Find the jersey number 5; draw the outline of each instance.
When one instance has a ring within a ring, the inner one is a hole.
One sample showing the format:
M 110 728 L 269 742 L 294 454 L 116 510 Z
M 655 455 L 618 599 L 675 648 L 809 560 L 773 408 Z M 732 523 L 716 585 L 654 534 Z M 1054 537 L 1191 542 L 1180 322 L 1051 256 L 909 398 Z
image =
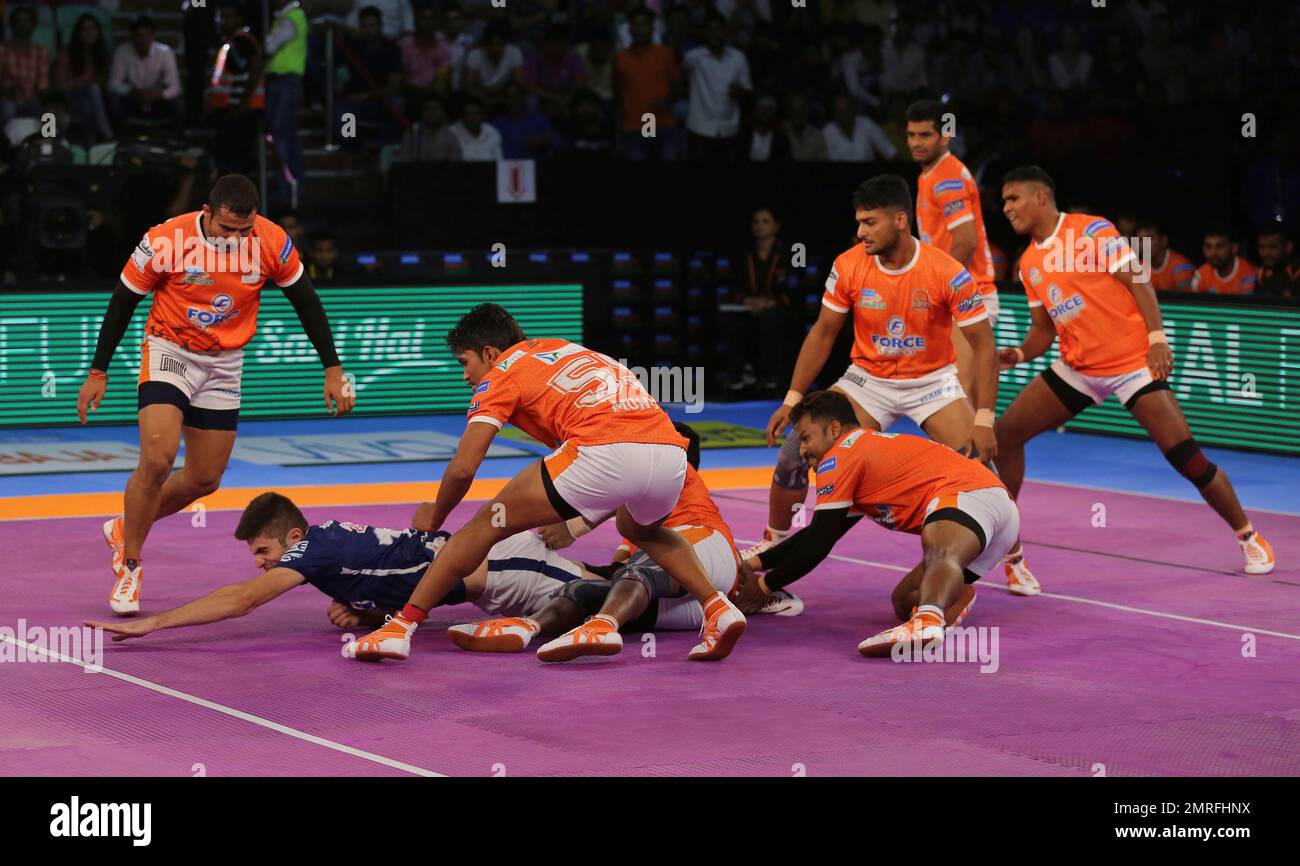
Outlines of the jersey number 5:
M 621 403 L 631 400 L 649 400 L 649 396 L 643 389 L 639 380 L 628 370 L 603 354 L 595 353 L 573 359 L 554 374 L 548 381 L 548 386 L 563 393 L 580 394 L 574 401 L 577 406 L 587 408 L 614 401 Z

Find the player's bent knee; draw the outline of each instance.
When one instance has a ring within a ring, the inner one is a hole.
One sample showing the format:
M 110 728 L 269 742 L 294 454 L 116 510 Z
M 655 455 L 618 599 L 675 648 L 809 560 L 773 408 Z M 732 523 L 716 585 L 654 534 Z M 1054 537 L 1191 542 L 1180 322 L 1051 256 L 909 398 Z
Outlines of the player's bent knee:
M 584 618 L 592 616 L 599 612 L 612 586 L 604 581 L 588 580 L 579 579 L 566 582 L 563 586 L 552 595 L 552 599 L 562 598 L 572 603 L 577 607 Z
M 660 567 L 648 562 L 624 563 L 615 570 L 612 581 L 612 585 L 617 585 L 622 582 L 631 582 L 637 584 L 645 590 L 650 600 L 654 600 L 668 596 L 670 586 L 670 576 Z
M 142 454 L 138 463 L 136 472 L 139 479 L 148 486 L 161 486 L 166 480 L 170 474 L 174 460 L 169 460 L 163 456 Z
M 792 431 L 783 442 L 779 452 L 773 479 L 774 485 L 791 491 L 806 491 L 809 483 L 809 464 L 801 454 L 797 436 Z
M 1164 452 L 1165 457 L 1176 470 L 1200 489 L 1210 484 L 1218 474 L 1218 467 L 1207 458 L 1194 438 L 1189 438 Z

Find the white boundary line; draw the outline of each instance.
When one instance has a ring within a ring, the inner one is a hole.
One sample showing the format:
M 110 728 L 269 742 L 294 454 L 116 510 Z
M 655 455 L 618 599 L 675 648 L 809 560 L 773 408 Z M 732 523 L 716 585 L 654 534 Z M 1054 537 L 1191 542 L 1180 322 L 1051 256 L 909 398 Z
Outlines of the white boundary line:
M 32 650 L 62 662 L 74 664 L 93 673 L 100 673 L 146 689 L 196 705 L 313 744 L 414 775 L 425 777 L 445 777 L 439 773 L 319 737 L 255 715 L 183 692 L 128 674 L 91 664 L 83 660 L 31 644 L 19 638 L 0 634 L 0 639 L 26 650 Z
M 1300 635 L 1236 625 L 1205 619 L 1140 608 L 1080 597 L 1044 592 L 1040 597 L 1057 599 L 1161 618 L 1228 629 L 1239 632 L 1247 632 L 1300 641 Z M 830 554 L 828 558 L 856 564 L 906 573 L 910 568 L 834 554 Z M 980 582 L 980 586 L 1010 592 L 1009 588 L 993 583 Z M 752 544 L 756 542 L 744 539 L 735 539 L 740 544 Z

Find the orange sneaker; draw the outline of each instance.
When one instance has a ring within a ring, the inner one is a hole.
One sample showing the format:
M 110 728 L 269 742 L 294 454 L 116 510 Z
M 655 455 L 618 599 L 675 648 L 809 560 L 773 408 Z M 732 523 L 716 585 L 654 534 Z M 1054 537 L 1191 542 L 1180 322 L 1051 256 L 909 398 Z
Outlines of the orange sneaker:
M 111 567 L 115 575 L 120 577 L 122 566 L 124 562 L 124 525 L 122 516 L 117 516 L 105 522 L 102 527 L 103 536 L 112 553 Z
M 1039 595 L 1042 590 L 1038 581 L 1029 569 L 1022 552 L 1013 556 L 1009 556 L 1004 559 L 1004 566 L 1009 588 L 1012 594 L 1028 597 Z
M 127 568 L 124 560 L 118 572 L 118 577 L 109 598 L 110 608 L 120 616 L 133 616 L 139 613 L 140 607 L 140 590 L 142 579 L 142 567 L 138 563 L 134 569 Z
M 746 629 L 747 622 L 743 613 L 719 591 L 709 601 L 704 608 L 705 620 L 701 630 L 701 642 L 694 647 L 688 655 L 688 659 L 693 661 L 720 660 L 728 656 Z
M 363 661 L 371 661 L 376 662 L 386 658 L 398 660 L 404 660 L 409 657 L 411 636 L 419 625 L 399 615 L 387 617 L 384 626 L 360 639 L 351 642 L 342 650 L 345 657 Z
M 1261 575 L 1270 573 L 1274 570 L 1276 563 L 1275 554 L 1270 544 L 1255 530 L 1243 537 L 1239 537 L 1238 541 L 1245 558 L 1244 572 L 1248 574 Z
M 930 649 L 935 644 L 941 644 L 944 638 L 944 624 L 939 615 L 931 610 L 915 614 L 908 622 L 879 633 L 861 642 L 858 646 L 859 654 L 870 657 L 890 657 L 896 645 L 901 644 L 907 645 L 903 651 L 917 653 Z
M 544 662 L 563 662 L 589 655 L 607 656 L 619 653 L 623 647 L 623 642 L 616 622 L 607 616 L 599 614 L 590 618 L 585 622 L 542 646 L 537 652 L 538 659 Z
M 537 623 L 529 618 L 510 617 L 492 619 L 469 624 L 455 625 L 448 628 L 448 636 L 456 646 L 464 650 L 479 652 L 519 652 L 525 649 L 539 630 Z

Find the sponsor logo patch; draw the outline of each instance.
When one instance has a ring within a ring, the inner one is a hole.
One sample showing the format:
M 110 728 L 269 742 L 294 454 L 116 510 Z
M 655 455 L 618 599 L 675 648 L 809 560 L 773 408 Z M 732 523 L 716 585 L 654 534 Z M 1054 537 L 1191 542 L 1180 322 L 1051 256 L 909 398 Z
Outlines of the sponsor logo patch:
M 957 212 L 965 209 L 965 204 L 961 201 L 957 201 L 948 204 L 944 207 L 943 212 L 945 216 L 950 216 Z
M 1108 228 L 1112 228 L 1111 224 L 1108 220 L 1102 219 L 1098 219 L 1089 224 L 1084 231 L 1087 236 L 1094 237 L 1102 230 Z
M 957 289 L 973 280 L 973 278 L 967 269 L 963 269 L 958 275 L 951 280 L 949 284 L 953 289 Z
M 281 263 L 286 263 L 293 249 L 292 239 L 286 235 L 284 244 L 279 254 L 279 256 Z
M 886 308 L 886 302 L 875 289 L 865 288 L 861 294 L 858 303 L 858 307 L 862 308 L 882 310 Z
M 523 350 L 517 350 L 498 364 L 497 363 L 496 368 L 504 372 L 510 368 L 516 361 L 525 356 L 526 352 Z
M 817 496 L 823 496 L 828 495 L 834 491 L 834 484 L 828 484 L 818 488 L 816 492 Z
M 819 474 L 833 470 L 836 466 L 836 457 L 833 456 L 822 461 L 817 467 L 816 472 Z
M 935 193 L 940 193 L 952 191 L 959 192 L 963 190 L 964 186 L 961 180 L 954 179 L 937 184 L 935 188 Z
M 1042 283 L 1044 277 L 1037 267 L 1030 268 L 1029 277 L 1030 286 L 1036 286 Z

